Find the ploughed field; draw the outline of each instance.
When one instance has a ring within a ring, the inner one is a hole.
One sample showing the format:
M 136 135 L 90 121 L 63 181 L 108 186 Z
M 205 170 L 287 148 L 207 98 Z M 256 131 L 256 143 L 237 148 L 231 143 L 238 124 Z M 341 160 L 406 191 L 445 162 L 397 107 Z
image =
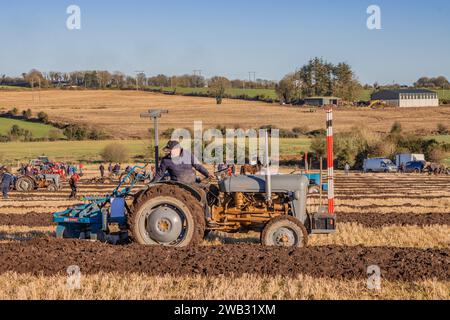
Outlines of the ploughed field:
M 332 235 L 311 236 L 308 248 L 298 249 L 265 248 L 258 244 L 258 233 L 233 235 L 211 234 L 200 247 L 182 249 L 139 246 L 135 244 L 115 246 L 98 243 L 55 239 L 51 214 L 76 203 L 67 199 L 70 192 L 67 186 L 59 192 L 38 191 L 28 194 L 12 193 L 9 201 L 0 201 L 0 298 L 62 299 L 71 298 L 115 299 L 299 299 L 369 298 L 450 299 L 450 176 L 352 174 L 349 178 L 339 173 L 336 181 L 338 232 Z M 368 290 L 366 268 L 374 264 L 381 268 L 381 290 Z M 79 290 L 67 289 L 67 267 L 77 265 L 81 270 L 81 286 Z M 81 184 L 80 195 L 103 195 L 109 193 L 115 186 Z

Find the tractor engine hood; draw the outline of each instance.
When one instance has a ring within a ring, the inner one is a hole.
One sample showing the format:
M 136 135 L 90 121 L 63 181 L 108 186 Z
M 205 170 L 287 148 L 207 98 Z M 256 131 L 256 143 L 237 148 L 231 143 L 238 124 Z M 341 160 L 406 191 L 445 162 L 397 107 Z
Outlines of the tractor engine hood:
M 239 176 L 229 177 L 221 181 L 219 185 L 221 192 L 234 193 L 238 192 L 247 193 L 265 193 L 265 176 L 244 176 Z M 272 193 L 283 193 L 307 190 L 309 185 L 309 179 L 303 175 L 271 175 L 272 185 Z

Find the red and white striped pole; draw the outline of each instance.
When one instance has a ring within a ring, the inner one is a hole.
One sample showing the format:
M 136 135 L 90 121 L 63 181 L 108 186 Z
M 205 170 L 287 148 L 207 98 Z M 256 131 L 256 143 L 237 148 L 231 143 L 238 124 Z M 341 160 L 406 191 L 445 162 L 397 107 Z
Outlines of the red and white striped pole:
M 327 111 L 327 156 L 328 178 L 328 212 L 330 215 L 334 215 L 334 155 L 333 146 L 334 142 L 333 135 L 333 111 L 331 106 Z

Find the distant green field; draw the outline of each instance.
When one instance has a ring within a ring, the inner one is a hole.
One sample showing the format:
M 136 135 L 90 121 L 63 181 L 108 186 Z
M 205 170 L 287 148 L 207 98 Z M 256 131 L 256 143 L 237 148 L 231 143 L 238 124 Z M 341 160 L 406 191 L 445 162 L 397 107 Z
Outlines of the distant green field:
M 443 99 L 450 100 L 450 90 L 434 90 L 438 93 L 439 99 Z
M 275 90 L 271 89 L 247 89 L 231 88 L 226 90 L 226 94 L 227 94 L 233 97 L 237 97 L 242 95 L 246 95 L 252 98 L 258 96 L 264 96 L 267 98 L 276 99 L 277 97 Z M 176 94 L 192 94 L 196 93 L 207 94 L 210 88 L 201 87 L 203 88 L 194 88 L 176 87 Z M 169 87 L 164 87 L 162 91 L 174 91 L 175 88 Z M 150 87 L 151 90 L 160 89 L 160 87 Z
M 450 135 L 443 135 L 441 136 L 431 136 L 428 138 L 433 139 L 434 139 L 439 142 L 441 142 L 450 143 Z
M 371 98 L 371 94 L 373 93 L 373 89 L 362 89 L 359 96 L 357 99 L 359 101 L 369 101 Z
M 42 155 L 46 155 L 55 160 L 63 161 L 86 162 L 92 162 L 101 160 L 100 154 L 104 147 L 111 143 L 117 143 L 126 145 L 129 151 L 131 159 L 147 157 L 151 154 L 152 142 L 148 140 L 106 140 L 104 141 L 67 141 L 45 142 L 18 142 L 0 143 L 0 163 L 6 163 L 13 164 L 35 158 Z M 308 151 L 310 147 L 311 140 L 307 138 L 300 138 L 296 139 L 280 139 L 280 154 L 286 156 L 300 155 L 301 152 Z M 434 136 L 433 138 L 441 142 L 450 142 L 450 135 L 448 136 Z M 445 160 L 446 164 L 450 166 L 450 157 Z M 161 145 L 165 144 L 168 141 L 161 141 Z
M 62 130 L 57 129 L 52 126 L 48 125 L 12 119 L 0 118 L 0 135 L 6 135 L 10 130 L 13 125 L 17 125 L 21 128 L 32 132 L 34 138 L 48 138 L 50 131 L 55 130 L 59 131 L 62 137 Z
M 42 155 L 46 155 L 55 160 L 64 161 L 78 161 L 89 162 L 101 160 L 100 154 L 104 147 L 111 143 L 119 143 L 127 146 L 131 159 L 150 155 L 150 149 L 153 143 L 148 140 L 106 140 L 104 141 L 68 141 L 46 142 L 38 142 L 24 143 L 18 142 L 0 143 L 0 162 L 14 164 L 19 161 L 19 162 L 35 158 Z M 297 139 L 281 139 L 280 144 L 280 152 L 284 155 L 296 155 L 309 149 L 310 141 L 307 137 Z M 161 145 L 165 144 L 168 141 L 161 141 Z
M 15 86 L 10 86 L 0 85 L 0 90 L 18 90 L 16 91 L 25 90 L 30 90 L 30 88 L 19 87 Z

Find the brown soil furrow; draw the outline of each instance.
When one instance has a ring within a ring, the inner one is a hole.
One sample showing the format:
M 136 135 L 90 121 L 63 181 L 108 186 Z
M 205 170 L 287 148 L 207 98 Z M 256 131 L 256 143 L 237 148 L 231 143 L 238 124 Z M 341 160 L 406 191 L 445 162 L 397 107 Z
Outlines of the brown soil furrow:
M 390 196 L 382 195 L 366 196 L 356 195 L 352 196 L 348 195 L 342 195 L 337 194 L 335 198 L 337 199 L 346 200 L 377 199 L 389 200 L 390 199 L 407 199 L 422 200 L 426 201 L 427 200 L 431 200 L 442 199 L 445 197 L 441 196 L 407 196 L 409 195 L 401 196 Z
M 413 212 L 401 213 L 388 213 L 384 214 L 375 212 L 369 212 L 359 213 L 361 212 L 347 213 L 338 213 L 338 223 L 357 223 L 369 228 L 379 228 L 390 225 L 409 226 L 417 226 L 450 225 L 450 214 L 446 213 L 432 213 L 418 214 Z M 31 213 L 19 214 L 0 214 L 0 225 L 13 226 L 26 226 L 30 227 L 49 226 L 53 225 L 52 218 L 52 214 L 48 213 L 30 212 Z
M 390 225 L 409 226 L 421 226 L 419 227 L 435 225 L 450 225 L 450 214 L 446 213 L 431 213 L 427 214 L 405 213 L 396 213 L 382 214 L 374 212 L 368 212 L 366 213 L 342 213 L 338 214 L 338 223 L 357 223 L 369 228 L 379 228 Z
M 248 245 L 188 248 L 182 249 L 133 245 L 125 246 L 111 246 L 98 243 L 82 242 L 69 240 L 63 241 L 49 239 L 36 239 L 29 242 L 0 244 L 0 273 L 14 271 L 19 273 L 51 275 L 64 274 L 69 266 L 78 264 L 83 274 L 95 274 L 101 272 L 111 272 L 126 273 L 133 272 L 154 275 L 241 275 L 246 274 L 294 276 L 303 274 L 320 277 L 343 279 L 365 279 L 367 267 L 371 265 L 378 265 L 382 270 L 382 279 L 400 281 L 409 281 L 434 278 L 440 280 L 448 280 L 450 276 L 450 250 L 377 247 L 347 247 L 333 246 L 315 247 L 295 250 Z
M 26 226 L 30 227 L 49 226 L 53 225 L 52 216 L 51 214 L 46 214 L 34 212 L 30 212 L 22 215 L 14 214 L 0 214 L 0 225 L 7 226 Z

